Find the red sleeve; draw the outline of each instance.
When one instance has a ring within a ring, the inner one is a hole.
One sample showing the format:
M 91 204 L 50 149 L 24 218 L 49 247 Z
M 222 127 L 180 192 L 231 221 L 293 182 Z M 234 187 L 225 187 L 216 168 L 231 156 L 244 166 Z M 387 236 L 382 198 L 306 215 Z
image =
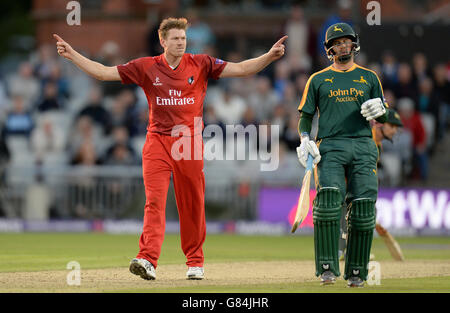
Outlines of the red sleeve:
M 220 75 L 225 67 L 227 63 L 226 61 L 206 55 L 202 55 L 206 69 L 208 78 L 218 79 Z
M 148 66 L 153 57 L 146 57 L 142 58 L 135 59 L 125 64 L 119 65 L 117 67 L 120 76 L 123 84 L 135 84 L 142 87 L 145 76 L 145 70 Z

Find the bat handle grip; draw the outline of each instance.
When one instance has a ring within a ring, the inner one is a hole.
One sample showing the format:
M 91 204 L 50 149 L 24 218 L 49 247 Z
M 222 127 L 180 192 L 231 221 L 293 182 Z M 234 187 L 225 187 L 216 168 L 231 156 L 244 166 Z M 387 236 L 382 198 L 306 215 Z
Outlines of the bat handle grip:
M 306 169 L 306 171 L 308 171 L 312 170 L 313 162 L 313 158 L 311 154 L 308 154 L 307 164 Z

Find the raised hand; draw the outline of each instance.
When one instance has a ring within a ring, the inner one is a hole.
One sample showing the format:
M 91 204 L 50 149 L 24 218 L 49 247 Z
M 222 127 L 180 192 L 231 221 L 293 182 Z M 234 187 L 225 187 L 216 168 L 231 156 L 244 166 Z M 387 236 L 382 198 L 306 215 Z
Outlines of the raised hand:
M 59 36 L 57 34 L 53 34 L 53 37 L 58 41 L 56 42 L 57 50 L 58 54 L 70 60 L 71 60 L 74 54 L 74 51 L 72 47 Z
M 283 56 L 285 52 L 285 46 L 283 43 L 288 37 L 289 36 L 284 36 L 276 42 L 269 51 L 269 55 L 274 59 L 272 60 L 276 60 Z

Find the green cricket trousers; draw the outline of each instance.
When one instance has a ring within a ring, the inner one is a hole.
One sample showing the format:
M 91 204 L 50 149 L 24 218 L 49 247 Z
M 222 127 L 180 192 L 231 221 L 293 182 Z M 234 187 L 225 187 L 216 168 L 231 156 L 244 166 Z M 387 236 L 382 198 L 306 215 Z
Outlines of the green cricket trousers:
M 346 206 L 348 225 L 347 252 L 345 258 L 345 266 L 344 279 L 348 279 L 352 276 L 358 276 L 363 280 L 367 280 L 369 258 L 375 222 L 375 202 L 377 198 L 378 188 L 377 170 L 378 150 L 375 143 L 371 137 L 360 137 L 356 138 L 325 138 L 318 143 L 321 156 L 321 160 L 315 169 L 315 178 L 317 190 L 317 194 L 313 204 L 314 241 L 315 249 L 316 277 L 328 270 L 333 272 L 336 276 L 340 276 L 338 254 L 341 219 L 341 207 Z
M 356 138 L 325 138 L 319 141 L 319 150 L 321 154 L 321 160 L 316 168 L 315 175 L 316 182 L 318 189 L 324 187 L 336 187 L 340 190 L 341 198 L 348 204 L 356 199 L 365 198 L 369 198 L 376 201 L 378 192 L 377 164 L 378 158 L 378 150 L 374 141 L 371 137 L 358 137 Z

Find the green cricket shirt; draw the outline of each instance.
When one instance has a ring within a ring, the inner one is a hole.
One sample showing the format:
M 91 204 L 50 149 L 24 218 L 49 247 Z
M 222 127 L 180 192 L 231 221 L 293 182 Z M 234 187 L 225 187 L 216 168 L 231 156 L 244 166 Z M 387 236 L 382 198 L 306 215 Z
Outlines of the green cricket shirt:
M 298 110 L 313 115 L 318 111 L 318 132 L 316 141 L 327 137 L 372 137 L 371 127 L 369 123 L 360 113 L 362 103 L 373 98 L 380 98 L 384 101 L 384 96 L 381 83 L 376 73 L 373 71 L 354 64 L 351 68 L 346 71 L 338 70 L 331 66 L 313 74 L 309 79 L 306 85 Z

